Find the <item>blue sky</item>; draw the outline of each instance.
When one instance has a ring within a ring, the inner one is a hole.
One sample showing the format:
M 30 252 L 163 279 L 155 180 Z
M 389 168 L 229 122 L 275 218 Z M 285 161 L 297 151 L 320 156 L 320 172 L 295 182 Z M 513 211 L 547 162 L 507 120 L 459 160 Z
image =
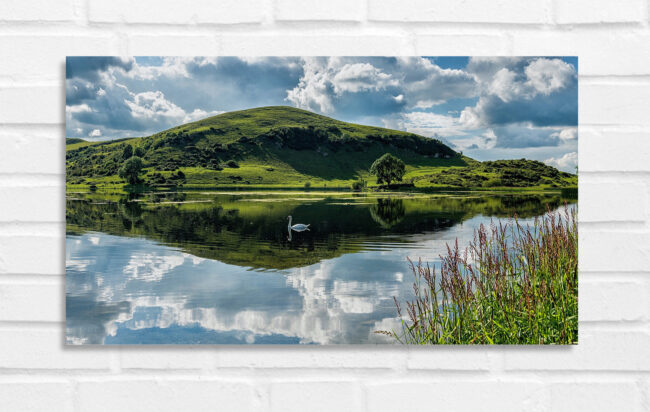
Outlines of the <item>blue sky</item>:
M 540 160 L 566 171 L 574 171 L 577 164 L 578 62 L 576 57 L 233 57 L 140 57 L 130 58 L 108 57 L 68 57 L 66 65 L 66 136 L 100 140 L 131 136 L 145 136 L 184 123 L 228 111 L 271 105 L 287 105 L 306 109 L 342 120 L 403 130 L 438 138 L 477 160 L 524 158 Z

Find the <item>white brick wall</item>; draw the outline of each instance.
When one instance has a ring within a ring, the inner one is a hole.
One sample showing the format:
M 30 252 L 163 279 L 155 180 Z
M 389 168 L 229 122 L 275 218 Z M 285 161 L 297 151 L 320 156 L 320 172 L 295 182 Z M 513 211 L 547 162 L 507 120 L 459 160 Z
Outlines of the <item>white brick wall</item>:
M 3 411 L 250 410 L 274 411 L 297 410 L 496 410 L 575 411 L 616 410 L 635 411 L 650 410 L 650 76 L 650 0 L 491 0 L 352 0 L 346 1 L 246 0 L 206 1 L 3 0 L 0 4 L 0 312 L 0 407 Z M 64 59 L 66 54 L 303 55 L 504 55 L 578 55 L 580 59 L 580 343 L 577 347 L 423 348 L 385 347 L 63 347 L 64 297 L 64 133 Z

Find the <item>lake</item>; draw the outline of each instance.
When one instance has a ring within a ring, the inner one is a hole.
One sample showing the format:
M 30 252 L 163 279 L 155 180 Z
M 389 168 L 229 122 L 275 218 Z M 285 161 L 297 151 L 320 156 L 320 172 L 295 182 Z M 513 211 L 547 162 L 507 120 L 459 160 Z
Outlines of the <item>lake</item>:
M 435 194 L 308 192 L 228 192 L 192 191 L 184 192 L 157 192 L 127 195 L 116 193 L 66 193 L 66 343 L 71 344 L 326 344 L 393 343 L 391 338 L 373 332 L 400 328 L 393 297 L 402 302 L 411 298 L 413 278 L 406 258 L 436 263 L 448 244 L 458 239 L 461 246 L 469 243 L 477 226 L 515 215 L 525 222 L 568 203 L 573 208 L 577 199 L 556 193 L 535 194 L 439 193 Z M 297 223 L 311 224 L 309 232 L 288 231 L 288 215 Z

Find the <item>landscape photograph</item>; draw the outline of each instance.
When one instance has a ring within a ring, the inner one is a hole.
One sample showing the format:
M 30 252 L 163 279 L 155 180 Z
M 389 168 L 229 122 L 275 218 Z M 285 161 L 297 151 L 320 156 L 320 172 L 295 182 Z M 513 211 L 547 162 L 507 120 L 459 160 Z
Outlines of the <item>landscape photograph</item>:
M 66 58 L 66 345 L 207 344 L 249 344 L 535 345 L 578 344 L 578 57 L 144 57 L 79 56 Z

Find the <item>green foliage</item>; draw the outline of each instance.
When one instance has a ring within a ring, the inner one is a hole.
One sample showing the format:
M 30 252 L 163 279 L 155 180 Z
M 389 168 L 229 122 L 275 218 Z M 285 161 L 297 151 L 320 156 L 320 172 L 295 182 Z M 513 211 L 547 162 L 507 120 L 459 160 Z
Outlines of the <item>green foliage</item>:
M 105 183 L 119 184 L 118 172 L 129 152 L 141 158 L 149 173 L 156 172 L 168 180 L 169 175 L 164 173 L 184 168 L 186 186 L 234 186 L 245 184 L 260 186 L 302 187 L 305 181 L 309 181 L 315 186 L 349 188 L 360 175 L 368 181 L 368 186 L 375 186 L 375 181 L 367 172 L 377 158 L 387 153 L 402 160 L 406 166 L 403 179 L 412 180 L 416 187 L 484 187 L 501 186 L 524 187 L 565 187 L 577 185 L 577 178 L 541 164 L 522 167 L 516 164 L 483 164 L 459 155 L 440 141 L 405 132 L 343 122 L 303 110 L 287 107 L 264 107 L 255 109 L 226 113 L 174 128 L 146 137 L 97 142 L 75 140 L 66 146 L 66 179 L 69 184 L 81 185 L 81 179 L 93 179 L 101 189 Z M 241 180 L 232 179 L 234 168 Z
M 416 295 L 413 301 L 406 303 L 408 320 L 403 321 L 402 332 L 380 331 L 404 343 L 417 344 L 577 344 L 578 334 L 578 243 L 577 209 L 563 214 L 550 214 L 536 220 L 533 227 L 523 227 L 516 221 L 477 230 L 466 252 L 462 252 L 457 243 L 448 247 L 448 254 L 441 257 L 442 262 L 439 275 L 434 267 L 420 263 L 410 265 L 415 277 L 414 291 Z M 396 302 L 398 314 L 402 315 L 400 303 Z
M 359 178 L 359 179 L 353 182 L 351 186 L 351 189 L 357 192 L 359 192 L 365 190 L 367 183 L 363 178 Z
M 124 146 L 122 154 L 122 158 L 126 160 L 133 156 L 133 147 L 130 145 L 128 144 Z
M 435 174 L 416 176 L 416 182 L 426 182 L 434 185 L 470 188 L 481 187 L 489 188 L 494 187 L 529 187 L 546 185 L 552 187 L 562 187 L 577 186 L 576 176 L 558 170 L 541 162 L 532 160 L 520 159 L 516 160 L 505 160 L 478 162 L 470 163 L 465 167 L 442 169 Z
M 66 145 L 68 145 L 82 143 L 86 142 L 86 140 L 79 138 L 66 138 Z
M 389 153 L 386 153 L 375 161 L 370 168 L 370 173 L 377 176 L 377 182 L 381 184 L 382 183 L 390 184 L 395 181 L 401 181 L 405 173 L 405 165 L 403 161 L 393 156 Z
M 119 177 L 125 180 L 130 184 L 136 184 L 140 182 L 139 176 L 142 174 L 144 165 L 142 160 L 140 157 L 132 156 L 125 161 L 123 165 L 118 172 Z

